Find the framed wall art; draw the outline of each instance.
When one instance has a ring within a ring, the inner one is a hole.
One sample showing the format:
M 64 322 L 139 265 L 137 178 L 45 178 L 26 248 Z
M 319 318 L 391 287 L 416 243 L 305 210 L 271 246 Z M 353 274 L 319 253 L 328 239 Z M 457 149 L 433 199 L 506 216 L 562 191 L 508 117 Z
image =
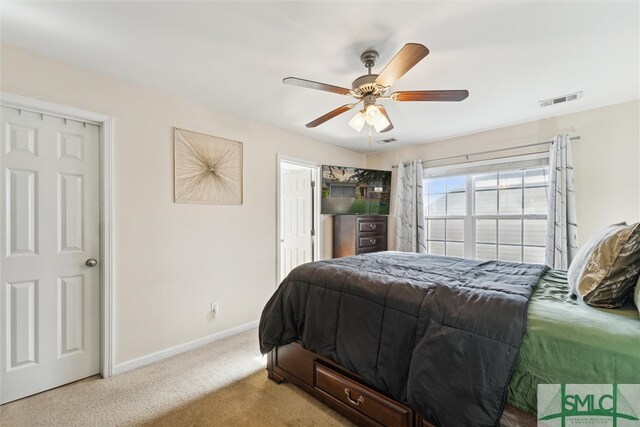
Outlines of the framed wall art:
M 243 143 L 187 130 L 175 128 L 174 135 L 175 163 L 175 203 L 232 204 L 243 204 Z

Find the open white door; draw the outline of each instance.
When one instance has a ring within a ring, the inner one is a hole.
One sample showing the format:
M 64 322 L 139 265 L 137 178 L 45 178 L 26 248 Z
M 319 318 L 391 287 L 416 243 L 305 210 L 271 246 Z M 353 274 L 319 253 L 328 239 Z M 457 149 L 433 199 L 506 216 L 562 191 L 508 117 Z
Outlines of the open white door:
M 280 265 L 280 280 L 286 277 L 290 271 L 298 265 L 316 260 L 314 196 L 315 197 L 313 184 L 315 167 L 291 163 L 282 161 L 280 165 Z
M 0 308 L 0 328 L 2 335 L 0 358 L 0 401 L 4 403 L 92 375 L 100 373 L 99 268 L 100 243 L 99 230 L 100 201 L 99 174 L 99 140 L 100 130 L 98 126 L 2 106 L 1 149 L 2 226 L 0 233 L 2 244 Z

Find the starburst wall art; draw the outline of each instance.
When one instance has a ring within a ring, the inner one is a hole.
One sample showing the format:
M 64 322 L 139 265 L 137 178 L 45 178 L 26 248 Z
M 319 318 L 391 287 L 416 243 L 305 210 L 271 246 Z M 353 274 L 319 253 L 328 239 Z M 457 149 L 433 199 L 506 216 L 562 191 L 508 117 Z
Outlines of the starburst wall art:
M 175 202 L 184 203 L 233 204 L 242 204 L 243 200 L 242 165 L 243 157 L 243 143 L 186 130 L 175 128 L 174 138 L 175 148 Z

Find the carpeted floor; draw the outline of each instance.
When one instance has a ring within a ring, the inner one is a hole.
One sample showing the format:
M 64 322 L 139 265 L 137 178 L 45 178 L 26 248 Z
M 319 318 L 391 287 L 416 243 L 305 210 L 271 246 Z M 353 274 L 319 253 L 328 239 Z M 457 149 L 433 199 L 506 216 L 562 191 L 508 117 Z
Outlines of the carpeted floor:
M 265 368 L 266 360 L 258 351 L 257 334 L 254 330 L 182 354 L 175 357 L 104 380 L 98 377 L 93 377 L 0 406 L 0 426 L 19 426 L 214 426 L 347 426 L 352 424 L 290 384 L 276 384 L 267 379 Z

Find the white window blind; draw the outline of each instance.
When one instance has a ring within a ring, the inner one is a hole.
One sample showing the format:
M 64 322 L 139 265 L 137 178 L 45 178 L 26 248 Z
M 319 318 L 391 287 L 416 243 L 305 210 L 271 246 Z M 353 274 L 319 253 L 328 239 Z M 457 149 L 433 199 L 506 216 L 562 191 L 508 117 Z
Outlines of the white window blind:
M 443 166 L 429 167 L 428 162 L 424 162 L 424 178 L 470 175 L 479 174 L 504 170 L 518 170 L 548 166 L 549 164 L 549 155 L 547 151 L 543 153 L 539 153 L 517 156 L 513 156 L 496 159 L 457 163 Z

